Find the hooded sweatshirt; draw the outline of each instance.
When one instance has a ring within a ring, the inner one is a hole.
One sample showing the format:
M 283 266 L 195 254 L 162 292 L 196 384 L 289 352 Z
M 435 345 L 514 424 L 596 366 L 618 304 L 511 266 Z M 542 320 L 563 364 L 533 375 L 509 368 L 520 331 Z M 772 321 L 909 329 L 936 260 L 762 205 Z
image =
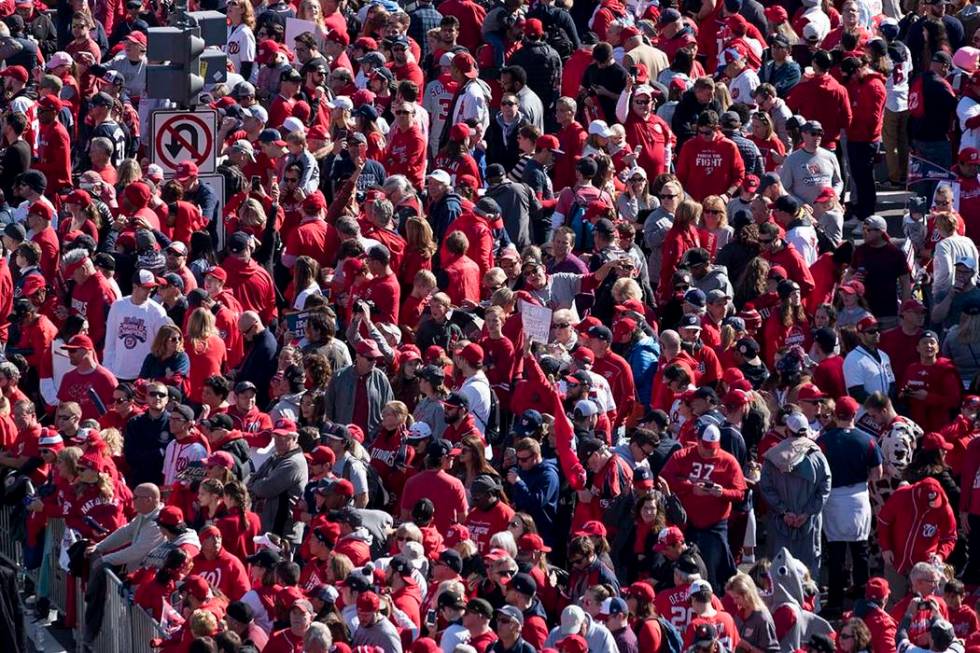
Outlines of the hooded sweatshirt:
M 849 142 L 876 142 L 881 140 L 883 120 L 883 113 L 886 96 L 885 77 L 877 72 L 866 72 L 859 77 L 851 77 L 846 86 L 851 105 L 852 115 L 852 121 L 845 131 Z
M 812 74 L 804 77 L 787 96 L 787 104 L 793 112 L 805 115 L 808 119 L 820 122 L 825 131 L 821 146 L 829 150 L 836 149 L 841 130 L 849 128 L 853 115 L 847 89 L 829 74 Z
M 269 272 L 253 260 L 245 261 L 235 256 L 227 256 L 221 266 L 226 270 L 228 277 L 227 285 L 244 310 L 252 310 L 258 313 L 264 324 L 270 324 L 276 315 L 276 299 L 274 283 Z
M 953 511 L 940 483 L 932 478 L 926 478 L 916 483 L 896 490 L 888 499 L 878 515 L 878 539 L 881 550 L 893 552 L 896 571 L 904 575 L 908 573 L 915 563 L 929 560 L 930 556 L 936 555 L 945 560 L 953 550 L 956 542 L 957 529 Z M 930 506 L 930 501 L 938 501 L 936 507 Z

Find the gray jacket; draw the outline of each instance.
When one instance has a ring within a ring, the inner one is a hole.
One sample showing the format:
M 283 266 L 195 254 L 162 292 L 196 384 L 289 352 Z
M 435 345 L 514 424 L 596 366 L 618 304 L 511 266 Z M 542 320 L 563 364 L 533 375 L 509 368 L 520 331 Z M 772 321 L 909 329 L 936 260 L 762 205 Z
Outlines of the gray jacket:
M 163 538 L 156 520 L 162 506 L 158 506 L 154 511 L 145 515 L 139 514 L 130 522 L 113 532 L 95 546 L 97 552 L 102 555 L 103 561 L 108 564 L 123 566 L 126 571 L 132 571 L 140 567 L 151 551 L 163 542 Z
M 812 570 L 820 570 L 820 537 L 822 525 L 821 514 L 831 491 L 831 473 L 828 462 L 816 443 L 805 437 L 785 439 L 766 453 L 758 487 L 769 507 L 770 553 L 785 547 Z M 809 518 L 797 529 L 790 526 L 782 519 L 785 513 L 804 514 Z
M 446 426 L 443 405 L 439 399 L 424 397 L 417 404 L 413 414 L 414 421 L 426 422 L 432 430 L 432 435 L 435 440 L 441 438 Z
M 540 210 L 540 204 L 534 192 L 525 183 L 517 183 L 506 179 L 500 183 L 488 188 L 485 196 L 494 200 L 500 205 L 505 229 L 510 239 L 515 245 L 519 251 L 531 244 L 530 229 L 530 222 L 531 214 Z
M 277 455 L 265 461 L 256 473 L 249 478 L 247 485 L 255 500 L 253 509 L 259 514 L 263 532 L 272 532 L 287 538 L 295 544 L 301 543 L 303 524 L 293 520 L 293 507 L 303 495 L 303 491 L 308 481 L 308 466 L 301 449 L 297 447 L 283 455 Z
M 369 627 L 359 624 L 353 634 L 352 641 L 353 646 L 378 646 L 386 653 L 402 653 L 403 650 L 400 637 L 396 628 L 386 617 L 379 617 L 377 621 Z
M 358 386 L 358 375 L 355 365 L 351 365 L 334 375 L 328 385 L 325 396 L 325 419 L 342 424 L 352 424 L 356 390 Z M 368 395 L 368 421 L 365 433 L 375 433 L 380 424 L 382 408 L 393 399 L 393 392 L 387 377 L 380 369 L 374 368 L 369 372 L 366 384 Z
M 648 267 L 650 283 L 655 287 L 659 283 L 662 263 L 662 246 L 666 235 L 673 224 L 673 216 L 661 206 L 648 215 L 643 226 L 643 235 L 645 244 L 650 251 L 648 262 Z

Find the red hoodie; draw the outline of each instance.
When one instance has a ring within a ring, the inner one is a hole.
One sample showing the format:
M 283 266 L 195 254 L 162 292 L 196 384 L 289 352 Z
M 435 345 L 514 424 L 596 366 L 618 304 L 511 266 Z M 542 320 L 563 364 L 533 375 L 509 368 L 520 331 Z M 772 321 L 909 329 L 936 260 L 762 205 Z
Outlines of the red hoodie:
M 947 442 L 953 445 L 953 449 L 946 454 L 946 461 L 954 477 L 961 479 L 965 462 L 967 448 L 976 435 L 972 420 L 959 413 L 952 421 L 942 428 L 939 432 Z
M 624 125 L 627 143 L 635 151 L 638 146 L 642 146 L 637 159 L 637 165 L 643 168 L 652 178 L 665 172 L 667 167 L 667 145 L 673 147 L 676 143 L 676 139 L 668 124 L 660 117 L 651 112 L 646 119 L 641 118 L 631 110 Z
M 867 72 L 858 77 L 853 77 L 848 81 L 846 88 L 850 101 L 852 120 L 846 128 L 848 141 L 866 143 L 881 141 L 884 107 L 886 96 L 885 77 L 877 72 Z
M 762 253 L 763 258 L 769 261 L 771 265 L 781 265 L 786 271 L 789 279 L 796 282 L 800 287 L 801 297 L 805 298 L 815 289 L 815 282 L 808 267 L 798 250 L 791 243 L 785 242 L 783 248 L 778 251 L 767 250 Z
M 744 499 L 746 485 L 738 462 L 729 452 L 718 450 L 714 458 L 707 459 L 701 456 L 697 445 L 675 452 L 660 473 L 673 490 L 680 498 L 687 511 L 691 525 L 697 528 L 707 528 L 727 519 L 731 512 L 732 503 Z M 698 495 L 693 494 L 694 485 L 701 482 L 713 482 L 722 486 L 722 496 Z
M 686 141 L 681 148 L 677 163 L 677 175 L 682 184 L 694 200 L 699 201 L 710 195 L 722 195 L 732 188 L 740 186 L 745 176 L 745 166 L 738 148 L 733 141 L 716 132 L 715 136 L 710 140 L 697 136 Z
M 492 231 L 485 219 L 470 211 L 464 211 L 452 224 L 446 236 L 455 231 L 460 231 L 467 237 L 468 245 L 466 256 L 473 260 L 479 267 L 480 279 L 488 269 L 493 268 L 494 260 L 493 252 L 494 246 L 494 239 Z M 439 251 L 439 260 L 446 264 L 453 259 L 446 246 L 446 239 L 444 239 Z M 413 276 L 409 283 L 414 280 Z
M 194 565 L 193 574 L 200 575 L 214 588 L 218 589 L 232 602 L 238 600 L 251 589 L 251 585 L 248 574 L 243 563 L 239 558 L 222 548 L 214 560 L 207 560 L 202 552 L 194 558 Z
M 819 121 L 824 129 L 822 144 L 826 149 L 835 150 L 842 130 L 847 129 L 852 121 L 852 111 L 847 89 L 828 73 L 806 75 L 790 92 L 786 99 L 787 104 L 794 114 L 803 114 L 807 119 Z
M 944 491 L 938 481 L 930 477 L 906 487 L 899 488 L 887 500 L 878 515 L 878 540 L 882 551 L 891 551 L 894 555 L 895 567 L 900 574 L 907 574 L 915 563 L 929 560 L 934 553 L 945 560 L 955 547 L 957 530 L 954 514 Z M 940 504 L 935 508 L 928 505 L 932 494 Z
M 264 324 L 270 324 L 277 314 L 276 305 L 275 287 L 271 276 L 267 270 L 253 260 L 245 261 L 236 256 L 227 256 L 221 266 L 226 270 L 228 278 L 227 285 L 244 310 L 252 310 L 258 313 Z
M 402 174 L 406 176 L 415 188 L 422 188 L 426 169 L 426 142 L 422 135 L 421 131 L 416 125 L 404 130 L 395 125 L 389 132 L 389 141 L 385 153 L 385 167 L 389 175 Z

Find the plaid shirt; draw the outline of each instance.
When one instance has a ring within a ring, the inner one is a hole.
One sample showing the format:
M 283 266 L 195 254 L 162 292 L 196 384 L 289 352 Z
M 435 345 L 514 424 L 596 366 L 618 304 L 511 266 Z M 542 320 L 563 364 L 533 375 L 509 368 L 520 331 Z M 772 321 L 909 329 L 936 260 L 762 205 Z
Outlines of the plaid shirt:
M 411 20 L 408 30 L 408 35 L 418 43 L 421 49 L 423 59 L 430 54 L 428 41 L 426 36 L 429 30 L 439 27 L 443 16 L 435 9 L 431 3 L 427 4 L 421 4 L 415 9 L 409 13 Z

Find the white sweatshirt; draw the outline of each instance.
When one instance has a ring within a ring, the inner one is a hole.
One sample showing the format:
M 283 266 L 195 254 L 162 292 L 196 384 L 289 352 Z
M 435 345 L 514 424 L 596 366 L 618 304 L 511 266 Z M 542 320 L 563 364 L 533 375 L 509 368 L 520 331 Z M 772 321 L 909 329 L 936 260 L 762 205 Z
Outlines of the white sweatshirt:
M 131 295 L 118 300 L 112 304 L 107 317 L 106 338 L 103 363 L 119 380 L 133 380 L 138 377 L 144 360 L 150 352 L 153 341 L 160 328 L 170 322 L 163 307 L 152 299 L 148 299 L 138 306 L 133 303 Z

